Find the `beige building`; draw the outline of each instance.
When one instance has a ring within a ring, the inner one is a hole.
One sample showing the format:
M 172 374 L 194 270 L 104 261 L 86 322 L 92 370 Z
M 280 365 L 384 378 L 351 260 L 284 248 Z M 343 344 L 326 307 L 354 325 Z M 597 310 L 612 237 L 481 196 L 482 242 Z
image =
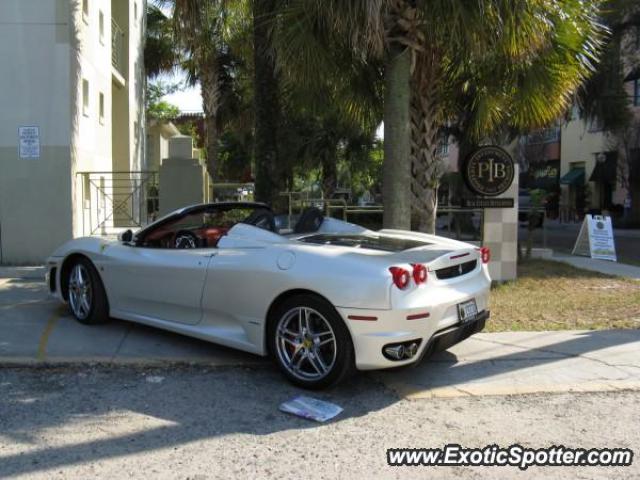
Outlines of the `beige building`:
M 147 124 L 146 133 L 146 168 L 151 171 L 158 171 L 163 159 L 169 158 L 169 141 L 172 137 L 179 136 L 180 132 L 176 126 L 171 121 L 159 121 L 155 119 L 150 119 Z
M 135 214 L 136 195 L 121 201 L 114 197 L 112 186 L 117 176 L 126 186 L 134 182 L 131 172 L 144 170 L 144 86 L 143 49 L 145 0 L 1 0 L 0 8 L 0 56 L 3 60 L 3 73 L 0 78 L 0 262 L 5 263 L 40 263 L 55 247 L 74 236 L 104 232 L 105 228 L 126 222 L 130 210 Z

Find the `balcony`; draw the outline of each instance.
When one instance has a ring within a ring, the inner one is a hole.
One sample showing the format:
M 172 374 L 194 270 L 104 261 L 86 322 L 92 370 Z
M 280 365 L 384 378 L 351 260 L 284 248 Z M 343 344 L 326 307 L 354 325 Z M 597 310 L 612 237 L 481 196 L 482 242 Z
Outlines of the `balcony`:
M 112 66 L 114 70 L 114 76 L 121 77 L 117 79 L 123 83 L 126 76 L 126 36 L 124 31 L 112 17 L 111 24 L 111 38 L 112 60 Z

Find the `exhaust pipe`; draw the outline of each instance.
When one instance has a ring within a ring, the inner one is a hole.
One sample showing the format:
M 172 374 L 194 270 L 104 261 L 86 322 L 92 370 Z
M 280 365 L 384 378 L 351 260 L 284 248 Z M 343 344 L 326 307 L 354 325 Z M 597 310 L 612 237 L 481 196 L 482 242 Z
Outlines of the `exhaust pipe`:
M 386 345 L 383 349 L 383 355 L 387 358 L 391 360 L 396 361 L 404 360 L 412 358 L 416 355 L 420 344 L 420 340 L 415 341 L 410 341 L 402 343 Z
M 399 360 L 403 359 L 405 355 L 405 349 L 404 345 L 400 344 L 398 345 L 385 347 L 384 352 L 390 357 L 392 357 L 392 359 Z

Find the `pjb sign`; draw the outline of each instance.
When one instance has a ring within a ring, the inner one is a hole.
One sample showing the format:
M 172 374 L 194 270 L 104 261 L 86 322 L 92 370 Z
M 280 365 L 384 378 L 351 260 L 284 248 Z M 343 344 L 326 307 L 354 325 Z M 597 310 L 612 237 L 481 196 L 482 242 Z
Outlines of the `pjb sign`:
M 469 188 L 475 193 L 484 196 L 496 196 L 501 194 L 508 190 L 512 183 L 514 178 L 514 164 L 510 155 L 502 148 L 495 146 L 488 146 L 480 148 L 468 157 L 463 170 L 463 176 Z

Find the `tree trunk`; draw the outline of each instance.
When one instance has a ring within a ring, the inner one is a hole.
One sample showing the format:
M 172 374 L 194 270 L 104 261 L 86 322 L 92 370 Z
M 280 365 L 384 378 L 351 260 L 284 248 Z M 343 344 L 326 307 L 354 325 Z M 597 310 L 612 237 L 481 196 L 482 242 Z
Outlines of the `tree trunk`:
M 383 222 L 383 228 L 410 229 L 411 223 L 410 195 L 411 181 L 409 154 L 410 156 L 409 99 L 410 88 L 409 84 L 411 55 L 409 50 L 398 46 L 391 46 L 385 65 L 384 120 L 384 141 L 383 186 L 382 190 L 384 207 Z
M 206 161 L 207 171 L 213 181 L 218 175 L 216 171 L 217 165 L 218 139 L 218 112 L 220 104 L 220 96 L 217 57 L 212 51 L 205 55 L 201 55 L 199 59 L 199 69 L 202 92 L 203 108 L 205 119 L 205 139 Z
M 322 156 L 321 162 L 322 164 L 322 185 L 323 195 L 325 199 L 330 199 L 334 193 L 337 187 L 337 164 L 336 151 L 330 153 L 328 152 Z
M 416 58 L 411 80 L 411 165 L 412 217 L 414 221 L 414 226 L 418 231 L 435 234 L 437 202 L 437 193 L 441 177 L 444 172 L 444 165 L 438 154 L 439 130 L 441 126 L 442 118 L 438 100 L 438 94 L 440 78 L 440 59 L 435 51 L 431 50 L 416 52 Z
M 254 64 L 255 132 L 254 152 L 255 162 L 255 199 L 274 206 L 282 200 L 279 194 L 283 187 L 279 167 L 278 135 L 281 115 L 279 97 L 278 79 L 276 74 L 275 55 L 271 43 L 269 23 L 274 14 L 276 6 L 276 0 L 253 0 L 253 9 Z

